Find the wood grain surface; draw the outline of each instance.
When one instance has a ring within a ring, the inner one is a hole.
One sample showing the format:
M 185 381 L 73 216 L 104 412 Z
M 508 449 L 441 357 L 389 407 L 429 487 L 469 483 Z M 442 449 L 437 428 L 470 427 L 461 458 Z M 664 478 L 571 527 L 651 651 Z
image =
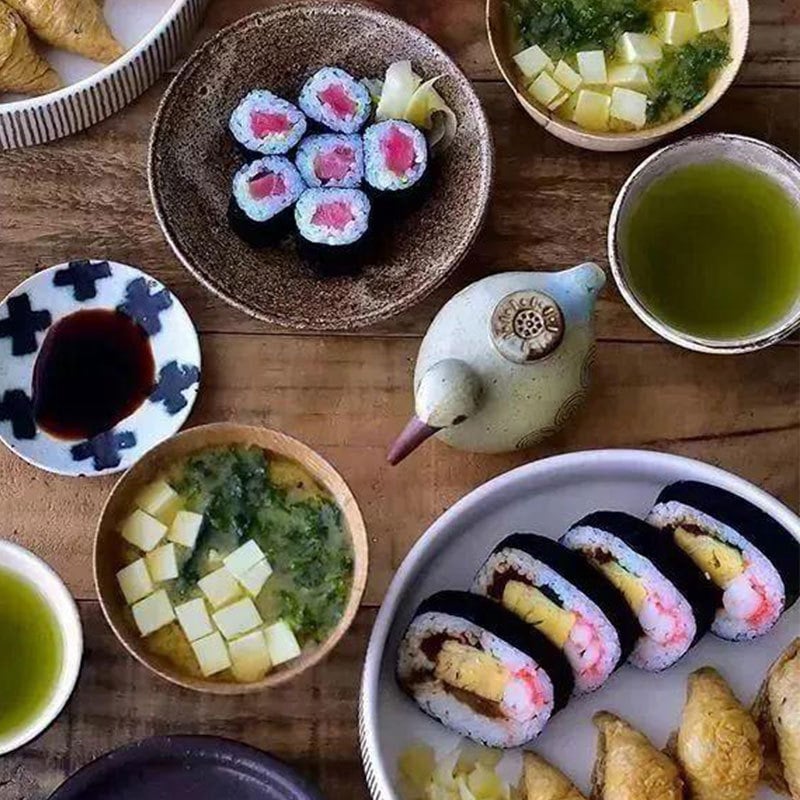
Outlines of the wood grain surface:
M 384 452 L 411 409 L 410 380 L 419 339 L 436 310 L 458 288 L 488 273 L 512 269 L 556 269 L 591 258 L 604 266 L 607 213 L 622 180 L 647 151 L 610 155 L 581 151 L 554 139 L 527 117 L 498 78 L 484 35 L 480 0 L 383 0 L 379 5 L 423 28 L 454 56 L 475 83 L 492 125 L 497 155 L 497 179 L 487 224 L 472 254 L 449 284 L 415 309 L 386 324 L 348 336 L 290 333 L 249 319 L 206 292 L 181 267 L 162 238 L 148 203 L 145 160 L 149 127 L 167 78 L 122 113 L 83 134 L 43 147 L 0 154 L 0 293 L 4 294 L 35 270 L 69 259 L 88 256 L 134 263 L 165 281 L 184 301 L 200 330 L 205 368 L 199 401 L 189 424 L 225 420 L 273 426 L 300 438 L 333 462 L 354 490 L 368 526 L 372 563 L 366 601 L 354 628 L 326 662 L 297 683 L 251 698 L 199 697 L 152 677 L 126 654 L 105 623 L 94 600 L 90 564 L 93 529 L 113 479 L 80 481 L 52 476 L 29 467 L 4 449 L 0 453 L 0 535 L 21 542 L 51 562 L 80 599 L 88 650 L 77 694 L 57 723 L 33 744 L 0 760 L 0 800 L 44 800 L 65 776 L 107 749 L 155 733 L 211 733 L 237 738 L 275 753 L 317 780 L 331 800 L 367 798 L 357 752 L 355 720 L 359 672 L 374 613 L 398 564 L 425 527 L 458 498 L 488 478 L 531 459 L 560 452 L 600 447 L 647 447 L 700 458 L 745 476 L 796 509 L 800 503 L 800 349 L 797 338 L 763 352 L 735 358 L 691 354 L 660 341 L 634 317 L 612 286 L 606 287 L 598 307 L 599 352 L 590 399 L 568 430 L 526 454 L 472 457 L 432 442 L 399 468 L 385 465 Z M 800 6 L 796 0 L 758 0 L 752 4 L 751 49 L 735 86 L 689 133 L 720 129 L 767 139 L 796 155 L 800 152 Z M 198 44 L 230 21 L 272 3 L 255 0 L 214 0 L 197 39 Z

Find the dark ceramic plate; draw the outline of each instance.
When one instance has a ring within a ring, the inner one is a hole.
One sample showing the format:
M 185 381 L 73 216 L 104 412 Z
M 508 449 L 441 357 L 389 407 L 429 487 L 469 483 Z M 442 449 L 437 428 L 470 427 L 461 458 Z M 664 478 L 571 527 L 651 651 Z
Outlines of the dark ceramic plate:
M 229 797 L 238 800 L 322 800 L 320 793 L 286 765 L 258 750 L 230 740 L 203 736 L 167 736 L 149 738 L 103 755 L 78 771 L 50 796 L 50 800 L 221 800 Z
M 435 43 L 414 27 L 371 8 L 349 3 L 306 2 L 280 6 L 248 16 L 222 31 L 191 56 L 166 93 L 154 123 L 149 156 L 150 189 L 157 217 L 176 255 L 200 281 L 228 302 L 257 318 L 298 329 L 351 329 L 372 324 L 403 311 L 426 296 L 453 271 L 476 237 L 487 206 L 493 169 L 493 150 L 487 121 L 469 81 Z M 300 257 L 291 241 L 263 250 L 251 249 L 229 230 L 226 217 L 231 179 L 240 162 L 227 133 L 227 120 L 238 101 L 251 88 L 266 88 L 293 100 L 307 77 L 325 65 L 338 65 L 357 77 L 382 77 L 388 64 L 399 59 L 409 59 L 422 77 L 443 76 L 436 87 L 457 115 L 459 130 L 453 143 L 432 161 L 435 173 L 431 191 L 419 208 L 395 223 L 381 239 L 376 256 L 354 276 L 321 279 Z

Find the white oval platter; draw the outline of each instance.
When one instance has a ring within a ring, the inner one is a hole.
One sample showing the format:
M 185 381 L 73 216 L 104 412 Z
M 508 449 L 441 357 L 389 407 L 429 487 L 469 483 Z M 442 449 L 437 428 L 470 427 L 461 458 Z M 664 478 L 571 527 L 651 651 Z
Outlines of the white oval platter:
M 665 484 L 684 479 L 704 481 L 727 489 L 758 505 L 800 538 L 800 520 L 791 510 L 752 484 L 714 466 L 678 456 L 648 451 L 624 450 L 598 450 L 561 455 L 524 465 L 481 485 L 445 512 L 422 536 L 397 571 L 378 616 L 369 642 L 361 688 L 359 733 L 367 782 L 374 800 L 402 800 L 395 788 L 397 757 L 412 742 L 425 741 L 441 753 L 452 750 L 459 738 L 423 713 L 399 690 L 394 677 L 397 645 L 419 602 L 435 591 L 447 588 L 465 589 L 495 543 L 514 531 L 533 531 L 556 538 L 585 514 L 600 509 L 616 509 L 644 516 Z M 649 674 L 624 665 L 599 692 L 574 700 L 550 722 L 541 736 L 529 746 L 565 771 L 583 791 L 588 792 L 597 736 L 590 717 L 604 708 L 627 718 L 662 748 L 679 723 L 689 673 L 705 664 L 720 669 L 742 701 L 751 703 L 769 665 L 800 631 L 800 602 L 783 616 L 773 631 L 751 643 L 729 643 L 708 635 L 682 660 L 664 673 Z M 510 779 L 519 767 L 519 758 L 512 754 L 500 764 Z M 762 787 L 756 800 L 777 800 L 778 796 Z

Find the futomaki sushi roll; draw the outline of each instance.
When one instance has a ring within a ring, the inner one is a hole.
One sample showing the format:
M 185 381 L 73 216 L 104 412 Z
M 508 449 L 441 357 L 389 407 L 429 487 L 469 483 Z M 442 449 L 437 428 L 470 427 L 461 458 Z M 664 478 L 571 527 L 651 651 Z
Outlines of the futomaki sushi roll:
M 552 715 L 567 704 L 573 688 L 572 670 L 562 653 L 542 634 L 487 598 L 461 591 L 444 591 L 431 596 L 420 605 L 399 646 L 397 676 L 400 686 L 422 710 L 455 732 L 492 747 L 517 747 L 533 739 L 541 732 Z
M 370 220 L 370 200 L 361 190 L 326 188 L 322 189 L 307 189 L 300 197 L 295 208 L 295 220 L 300 240 L 301 252 L 313 263 L 341 271 L 358 266 L 365 255 L 368 239 Z
M 321 134 L 306 137 L 298 147 L 295 159 L 296 166 L 307 185 L 314 188 L 358 188 L 363 180 L 364 170 L 363 145 L 360 135 L 332 134 Z
M 702 482 L 682 481 L 666 487 L 660 494 L 647 519 L 650 524 L 670 535 L 671 540 L 688 555 L 702 572 L 720 591 L 720 602 L 712 628 L 716 635 L 728 640 L 747 640 L 763 635 L 775 625 L 782 613 L 796 602 L 800 593 L 800 544 L 793 534 L 769 515 L 751 503 L 728 491 Z
M 232 229 L 243 239 L 253 246 L 263 246 L 269 244 L 288 231 L 292 220 L 292 207 L 306 188 L 294 164 L 282 156 L 268 156 L 241 167 L 234 176 L 232 184 L 232 193 L 229 209 L 229 219 Z
M 372 104 L 368 89 L 361 83 L 342 69 L 325 66 L 308 79 L 300 91 L 299 106 L 308 117 L 323 126 L 335 132 L 350 134 L 358 132 L 365 124 L 371 113 Z
M 614 671 L 627 660 L 642 633 L 639 623 L 619 590 L 601 576 L 579 555 L 552 539 L 534 534 L 513 534 L 499 543 L 477 574 L 472 586 L 472 591 L 491 598 L 541 632 L 563 652 L 573 669 L 576 693 L 592 692 L 602 686 Z
M 660 671 L 674 664 L 710 629 L 717 604 L 717 593 L 684 553 L 652 526 L 633 516 L 622 512 L 600 511 L 589 515 L 572 526 L 560 540 L 567 547 L 579 553 L 625 596 L 641 627 L 642 633 L 629 659 L 634 666 L 649 671 Z
M 422 183 L 428 169 L 428 149 L 425 135 L 410 123 L 399 120 L 388 120 L 370 126 L 364 133 L 365 178 L 367 182 L 376 192 L 397 195 L 405 194 Z
M 306 118 L 296 106 L 266 90 L 253 90 L 246 95 L 235 108 L 229 120 L 229 130 L 242 151 L 249 156 L 286 154 L 300 141 L 306 132 L 307 124 Z

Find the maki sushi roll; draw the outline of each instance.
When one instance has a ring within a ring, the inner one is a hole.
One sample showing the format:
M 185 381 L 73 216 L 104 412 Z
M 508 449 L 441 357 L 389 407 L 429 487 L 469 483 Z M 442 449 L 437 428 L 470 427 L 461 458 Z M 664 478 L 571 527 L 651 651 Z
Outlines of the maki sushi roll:
M 519 746 L 538 736 L 552 715 L 566 705 L 573 689 L 572 670 L 561 652 L 545 636 L 490 600 L 468 592 L 444 591 L 431 596 L 420 605 L 399 646 L 397 677 L 401 687 L 421 709 L 453 731 L 489 746 L 507 748 Z
M 314 263 L 343 270 L 355 265 L 363 259 L 367 249 L 370 218 L 370 201 L 364 193 L 356 189 L 325 188 L 321 189 L 307 189 L 300 197 L 295 208 L 295 220 L 300 240 L 301 250 L 308 259 Z
M 423 133 L 410 123 L 399 120 L 389 120 L 369 126 L 364 134 L 365 177 L 368 184 L 377 192 L 391 194 L 404 194 L 422 183 L 428 168 L 428 152 L 427 141 Z
M 534 534 L 514 534 L 501 541 L 479 571 L 471 590 L 496 601 L 542 633 L 564 653 L 574 672 L 576 694 L 597 690 L 630 655 L 642 632 L 638 622 L 622 594 L 587 564 L 583 558 L 552 539 Z
M 674 664 L 710 629 L 717 603 L 717 593 L 697 570 L 690 559 L 654 528 L 636 517 L 621 512 L 601 511 L 589 515 L 573 525 L 560 540 L 565 546 L 579 553 L 623 594 L 642 628 L 642 633 L 629 659 L 634 666 L 649 671 L 660 671 Z
M 309 78 L 302 88 L 299 98 L 299 106 L 308 117 L 323 126 L 333 131 L 348 134 L 356 133 L 364 126 L 371 113 L 371 98 L 367 88 L 344 70 L 333 67 L 324 67 Z
M 229 130 L 240 149 L 248 156 L 271 155 L 286 154 L 300 141 L 306 132 L 307 124 L 306 118 L 296 106 L 266 90 L 253 90 L 242 99 L 232 113 L 229 122 Z
M 284 156 L 268 156 L 241 167 L 234 176 L 228 216 L 232 229 L 244 240 L 255 247 L 269 244 L 287 232 L 291 226 L 292 214 L 291 208 L 301 195 L 305 188 L 297 168 Z
M 311 135 L 301 142 L 297 150 L 295 161 L 297 167 L 306 184 L 310 187 L 319 188 L 358 188 L 363 180 L 364 170 L 363 145 L 360 135 L 330 134 Z
M 747 640 L 763 635 L 774 626 L 783 612 L 795 603 L 800 592 L 800 544 L 792 533 L 755 505 L 726 490 L 700 482 L 682 481 L 666 487 L 660 494 L 647 518 L 649 523 L 669 535 L 674 542 L 721 591 L 712 630 L 716 635 L 729 640 Z

